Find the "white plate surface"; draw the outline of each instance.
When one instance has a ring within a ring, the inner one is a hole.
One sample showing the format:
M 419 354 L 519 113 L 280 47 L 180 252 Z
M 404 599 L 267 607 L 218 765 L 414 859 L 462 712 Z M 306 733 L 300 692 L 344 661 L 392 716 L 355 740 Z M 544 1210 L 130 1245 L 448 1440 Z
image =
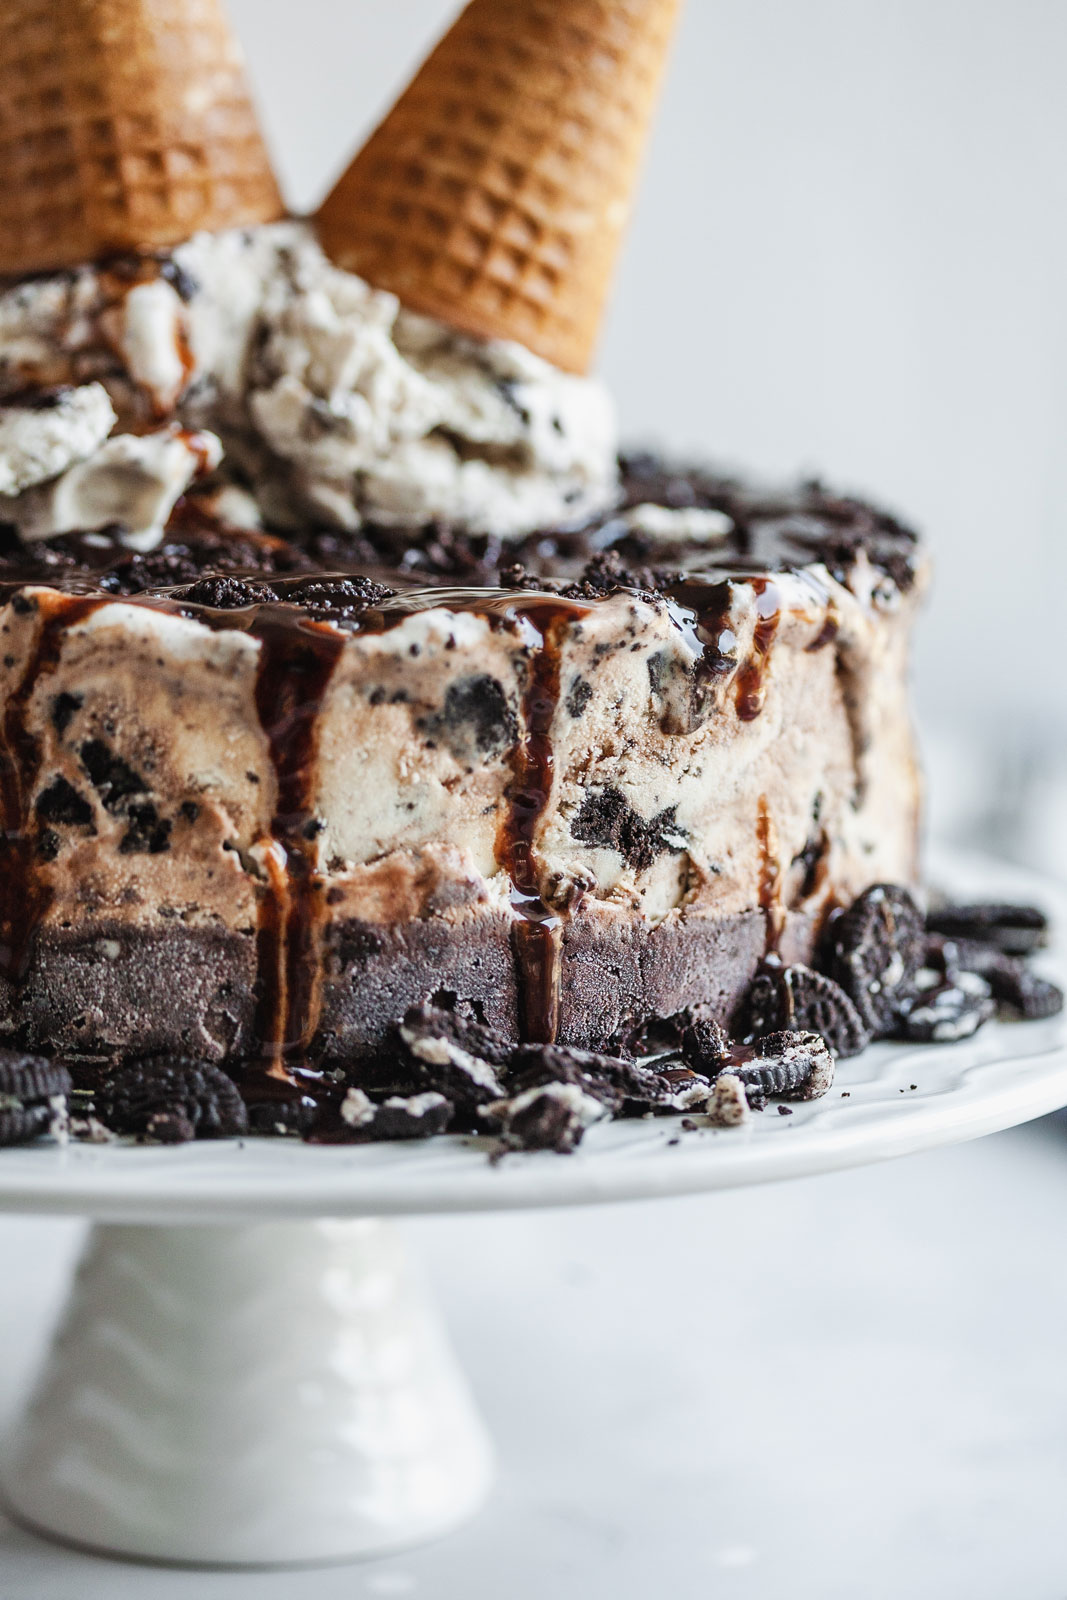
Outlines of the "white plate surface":
M 1063 1015 L 1041 1023 L 989 1024 L 973 1039 L 939 1046 L 878 1045 L 839 1066 L 835 1085 L 825 1100 L 792 1106 L 787 1117 L 772 1106 L 741 1129 L 684 1131 L 677 1117 L 618 1122 L 590 1130 L 578 1152 L 566 1158 L 549 1153 L 511 1155 L 495 1166 L 488 1161 L 489 1142 L 451 1136 L 420 1143 L 345 1147 L 310 1146 L 281 1139 L 197 1143 L 179 1148 L 76 1145 L 61 1149 L 45 1146 L 0 1151 L 0 1210 L 87 1214 L 99 1219 L 135 1222 L 239 1222 L 284 1218 L 425 1213 L 588 1203 L 654 1197 L 787 1179 L 880 1160 L 983 1135 L 1032 1119 L 1067 1104 L 1067 1021 Z M 1025 899 L 1045 906 L 1054 919 L 1056 937 L 1039 968 L 1062 984 L 1067 983 L 1067 891 L 993 859 L 952 855 L 934 858 L 931 879 L 966 897 Z

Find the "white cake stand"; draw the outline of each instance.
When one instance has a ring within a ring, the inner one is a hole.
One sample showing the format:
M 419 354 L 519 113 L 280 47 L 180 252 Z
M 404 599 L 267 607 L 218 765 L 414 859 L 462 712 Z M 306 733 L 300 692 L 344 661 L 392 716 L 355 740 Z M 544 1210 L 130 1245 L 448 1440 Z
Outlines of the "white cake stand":
M 278 1140 L 150 1148 L 83 1146 L 0 1151 L 0 1209 L 88 1215 L 96 1221 L 50 1356 L 11 1442 L 3 1483 L 14 1514 L 41 1531 L 94 1550 L 152 1560 L 220 1565 L 278 1565 L 380 1555 L 449 1530 L 475 1511 L 492 1478 L 491 1448 L 447 1344 L 388 1215 L 631 1200 L 784 1179 L 901 1155 L 1003 1129 L 1067 1104 L 1067 1027 L 1062 1016 L 1042 1023 L 988 1026 L 973 1040 L 937 1047 L 878 1046 L 840 1067 L 829 1097 L 780 1116 L 773 1106 L 743 1129 L 685 1131 L 674 1117 L 594 1128 L 575 1156 L 515 1155 L 491 1167 L 484 1142 L 456 1138 L 403 1146 L 309 1147 Z M 934 869 L 958 894 L 1036 900 L 1067 930 L 1067 894 L 991 860 L 951 858 Z M 1062 983 L 1067 966 L 1062 939 L 1044 964 Z

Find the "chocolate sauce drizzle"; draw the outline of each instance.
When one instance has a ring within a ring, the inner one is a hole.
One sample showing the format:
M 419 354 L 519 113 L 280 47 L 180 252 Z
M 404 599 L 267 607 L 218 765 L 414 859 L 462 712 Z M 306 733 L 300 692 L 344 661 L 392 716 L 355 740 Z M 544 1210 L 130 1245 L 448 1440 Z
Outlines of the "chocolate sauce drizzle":
M 550 732 L 560 696 L 560 661 L 563 630 L 586 610 L 576 604 L 547 597 L 530 596 L 511 608 L 527 635 L 530 646 L 529 671 L 522 704 L 522 735 L 512 751 L 512 779 L 506 791 L 507 811 L 497 841 L 497 859 L 511 878 L 511 905 L 518 918 L 511 932 L 521 1007 L 520 1035 L 530 1042 L 553 1043 L 558 1035 L 560 1008 L 560 969 L 564 928 L 578 905 L 573 897 L 567 906 L 551 905 L 545 900 L 535 838 L 551 797 L 555 759 Z
M 751 653 L 738 671 L 735 687 L 735 703 L 739 719 L 746 722 L 755 720 L 762 711 L 766 695 L 766 676 L 773 644 L 781 619 L 781 596 L 779 588 L 769 577 L 757 577 L 749 580 L 756 597 L 757 620 L 755 625 Z
M 297 616 L 280 606 L 259 606 L 249 632 L 261 642 L 255 694 L 257 713 L 267 739 L 277 787 L 271 846 L 266 853 L 268 892 L 262 897 L 258 935 L 258 1005 L 254 1035 L 268 1075 L 293 1083 L 286 1063 L 302 1064 L 317 1026 L 321 996 L 322 946 L 325 915 L 325 881 L 318 867 L 315 841 L 322 824 L 314 817 L 312 788 L 320 711 L 328 685 L 344 645 L 344 635 L 328 626 Z
M 766 796 L 761 794 L 758 804 L 756 832 L 760 866 L 759 887 L 759 899 L 765 922 L 765 953 L 770 954 L 778 949 L 784 925 L 784 914 L 781 891 L 781 877 L 776 848 L 776 832 Z

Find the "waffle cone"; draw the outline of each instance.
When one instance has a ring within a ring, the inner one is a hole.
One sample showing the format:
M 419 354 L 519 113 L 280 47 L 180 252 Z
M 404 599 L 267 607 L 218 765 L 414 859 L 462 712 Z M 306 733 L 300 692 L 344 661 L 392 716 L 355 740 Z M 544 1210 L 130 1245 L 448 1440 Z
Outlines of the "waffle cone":
M 282 214 L 281 202 L 245 83 L 240 53 L 218 0 L 3 0 L 0 44 L 0 273 L 11 274 L 63 268 L 118 252 L 167 247 L 197 231 L 270 220 Z
M 561 368 L 584 373 L 590 363 L 654 108 L 680 0 L 472 0 L 327 198 L 317 218 L 323 247 L 338 264 L 397 294 L 404 304 L 478 336 L 517 340 Z

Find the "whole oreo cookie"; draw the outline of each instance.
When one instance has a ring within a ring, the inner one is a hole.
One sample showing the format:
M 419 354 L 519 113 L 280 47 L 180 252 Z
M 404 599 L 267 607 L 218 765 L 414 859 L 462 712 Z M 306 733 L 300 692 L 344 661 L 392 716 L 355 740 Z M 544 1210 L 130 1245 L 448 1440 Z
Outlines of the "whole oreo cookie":
M 859 1054 L 870 1041 L 870 1033 L 849 996 L 835 980 L 802 964 L 783 966 L 780 962 L 768 961 L 757 972 L 742 1008 L 737 1027 L 741 1037 L 752 1040 L 781 1031 L 818 1033 L 838 1058 Z
M 954 940 L 971 941 L 993 946 L 1009 955 L 1028 955 L 1047 942 L 1048 919 L 1037 907 L 1002 903 L 974 903 L 970 904 L 947 904 L 933 909 L 927 914 L 926 925 L 931 933 L 940 934 Z
M 925 918 L 910 893 L 900 886 L 881 884 L 864 891 L 846 912 L 836 918 L 827 930 L 824 966 L 852 1001 L 861 1020 L 872 1036 L 885 1035 L 893 1026 L 901 996 L 906 994 L 925 957 Z
M 109 1079 L 96 1099 L 98 1119 L 114 1133 L 159 1138 L 164 1142 L 181 1142 L 184 1137 L 201 1139 L 230 1137 L 248 1132 L 248 1112 L 234 1081 L 217 1067 L 194 1058 L 171 1056 L 145 1059 L 123 1067 Z

